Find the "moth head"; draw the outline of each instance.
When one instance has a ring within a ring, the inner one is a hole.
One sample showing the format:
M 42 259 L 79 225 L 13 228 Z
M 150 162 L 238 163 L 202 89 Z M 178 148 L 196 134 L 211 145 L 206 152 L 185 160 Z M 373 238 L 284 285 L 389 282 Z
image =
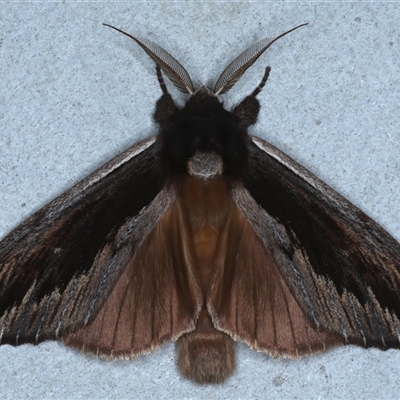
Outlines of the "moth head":
M 246 139 L 248 139 L 247 128 L 256 122 L 260 106 L 256 97 L 265 85 L 270 71 L 270 67 L 266 68 L 263 79 L 254 91 L 240 102 L 232 112 L 226 110 L 218 97 L 229 91 L 251 65 L 278 39 L 306 24 L 300 25 L 272 39 L 266 38 L 256 43 L 243 52 L 230 63 L 221 74 L 213 89 L 202 87 L 196 89 L 186 69 L 168 52 L 156 44 L 146 39 L 135 37 L 115 27 L 104 24 L 120 32 L 134 40 L 150 57 L 156 64 L 157 77 L 163 94 L 157 103 L 154 118 L 160 126 L 161 157 L 167 167 L 176 172 L 197 174 L 199 162 L 209 162 L 215 166 L 214 172 L 205 171 L 203 175 L 208 177 L 225 173 L 240 171 L 246 163 L 247 157 Z M 180 109 L 176 106 L 164 82 L 162 71 L 178 90 L 190 96 L 184 107 Z M 210 153 L 212 157 L 203 157 L 200 153 Z

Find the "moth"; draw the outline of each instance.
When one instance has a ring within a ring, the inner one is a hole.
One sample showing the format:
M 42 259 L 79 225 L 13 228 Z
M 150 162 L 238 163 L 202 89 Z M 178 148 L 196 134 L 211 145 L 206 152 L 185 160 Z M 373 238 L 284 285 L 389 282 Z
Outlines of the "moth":
M 82 351 L 111 359 L 129 359 L 153 351 L 165 342 L 178 340 L 178 366 L 184 376 L 200 383 L 221 383 L 234 372 L 235 364 L 235 340 L 275 357 L 297 357 L 344 344 L 356 344 L 364 347 L 399 348 L 400 333 L 400 245 L 373 220 L 289 157 L 265 141 L 249 135 L 246 130 L 256 122 L 260 107 L 256 97 L 265 85 L 270 71 L 268 66 L 259 85 L 231 111 L 226 110 L 219 99 L 274 42 L 303 24 L 272 39 L 264 39 L 243 52 L 226 67 L 212 90 L 205 87 L 195 88 L 187 72 L 177 60 L 156 44 L 111 27 L 133 39 L 154 60 L 162 95 L 157 102 L 154 117 L 160 128 L 157 136 L 149 138 L 128 149 L 38 211 L 5 237 L 0 245 L 0 344 L 38 343 L 47 340 L 59 340 Z M 164 81 L 163 72 L 180 91 L 190 96 L 183 108 L 176 107 Z

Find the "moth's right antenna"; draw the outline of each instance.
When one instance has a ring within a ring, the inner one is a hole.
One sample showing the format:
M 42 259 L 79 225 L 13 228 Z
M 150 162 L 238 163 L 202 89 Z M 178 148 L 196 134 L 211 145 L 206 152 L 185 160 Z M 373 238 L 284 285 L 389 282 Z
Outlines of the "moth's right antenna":
M 308 25 L 308 22 L 291 29 L 272 39 L 270 38 L 266 38 L 256 43 L 243 52 L 228 65 L 220 76 L 214 88 L 214 95 L 217 96 L 230 90 L 233 86 L 250 66 L 277 40 L 291 32 L 303 26 Z M 260 90 L 262 89 L 262 85 Z

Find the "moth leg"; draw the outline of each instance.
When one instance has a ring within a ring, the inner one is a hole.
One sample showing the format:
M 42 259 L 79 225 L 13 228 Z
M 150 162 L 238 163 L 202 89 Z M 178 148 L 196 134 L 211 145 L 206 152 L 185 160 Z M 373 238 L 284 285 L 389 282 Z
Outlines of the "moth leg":
M 250 96 L 251 97 L 255 98 L 262 90 L 264 87 L 268 79 L 271 69 L 271 67 L 267 66 L 263 77 L 260 83 L 252 93 Z
M 161 69 L 157 64 L 156 68 L 156 72 L 158 81 L 160 85 L 160 87 L 164 95 L 169 95 L 169 93 L 167 89 L 166 85 L 161 72 Z
M 172 98 L 172 97 L 168 91 L 163 78 L 160 67 L 157 64 L 156 70 L 158 81 L 163 94 L 156 104 L 156 109 L 154 115 L 154 120 L 162 126 L 164 125 L 168 118 L 172 115 L 178 110 Z
M 233 113 L 241 120 L 241 124 L 246 128 L 256 123 L 260 107 L 259 101 L 255 98 L 261 91 L 265 85 L 269 76 L 271 70 L 270 66 L 266 67 L 264 75 L 260 83 L 253 92 L 242 100 L 239 104 L 234 110 Z

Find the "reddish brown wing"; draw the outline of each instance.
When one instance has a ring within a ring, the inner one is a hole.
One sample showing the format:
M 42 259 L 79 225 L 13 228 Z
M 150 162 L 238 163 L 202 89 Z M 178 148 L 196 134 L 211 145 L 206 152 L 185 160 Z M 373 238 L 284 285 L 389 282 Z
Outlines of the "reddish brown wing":
M 232 198 L 251 225 L 254 232 L 241 222 L 236 230 L 248 232 L 241 238 L 232 238 L 238 242 L 238 259 L 220 279 L 226 292 L 232 286 L 228 297 L 230 303 L 225 304 L 217 301 L 221 289 L 216 285 L 209 302 L 219 326 L 252 343 L 255 347 L 268 348 L 265 344 L 266 336 L 283 335 L 286 331 L 291 338 L 280 342 L 276 349 L 283 348 L 303 350 L 303 346 L 313 348 L 330 342 L 330 338 L 318 333 L 315 344 L 309 332 L 310 326 L 318 328 L 319 332 L 327 332 L 344 342 L 368 347 L 372 346 L 384 349 L 400 347 L 400 245 L 384 230 L 361 211 L 295 162 L 271 145 L 257 138 L 252 138 L 248 143 L 249 161 L 248 169 L 242 174 L 242 182 L 232 189 Z M 273 318 L 273 322 L 266 323 L 266 318 Z M 235 254 L 233 248 L 229 254 Z M 229 279 L 233 284 L 225 283 Z
M 235 212 L 231 213 L 219 239 L 216 262 L 216 273 L 208 298 L 207 305 L 215 326 L 219 329 L 231 335 L 234 339 L 243 341 L 253 348 L 265 351 L 274 356 L 288 356 L 295 357 L 301 354 L 324 349 L 342 343 L 331 335 L 314 329 L 309 321 L 300 308 L 281 275 L 271 255 L 257 236 L 249 222 L 237 207 Z
M 172 338 L 192 328 L 199 309 L 196 285 L 191 282 L 190 262 L 182 257 L 190 258 L 190 251 L 185 252 L 178 235 L 184 235 L 187 229 L 179 214 L 172 217 L 178 211 L 174 208 L 175 192 L 159 169 L 159 144 L 151 137 L 124 152 L 33 215 L 3 239 L 0 245 L 0 342 L 16 345 L 24 343 L 38 343 L 44 340 L 63 339 L 82 348 L 86 346 L 91 352 L 101 352 L 109 355 L 130 356 L 152 348 L 161 342 Z M 69 334 L 81 329 L 75 336 Z
M 143 239 L 170 205 L 171 196 L 163 190 L 165 178 L 159 171 L 159 146 L 153 137 L 128 149 L 38 211 L 7 235 L 0 243 L 0 343 L 19 344 L 29 342 L 37 343 L 44 340 L 55 339 L 85 323 L 96 314 Z
M 105 356 L 110 359 L 125 358 L 132 358 L 145 352 L 153 351 L 164 342 L 174 340 L 184 333 L 193 330 L 203 301 L 202 295 L 193 272 L 194 258 L 190 240 L 191 236 L 190 228 L 180 207 L 176 201 L 168 212 L 167 211 L 141 245 L 119 279 L 115 287 L 95 318 L 86 326 L 63 338 L 66 344 L 79 348 L 83 351 Z

